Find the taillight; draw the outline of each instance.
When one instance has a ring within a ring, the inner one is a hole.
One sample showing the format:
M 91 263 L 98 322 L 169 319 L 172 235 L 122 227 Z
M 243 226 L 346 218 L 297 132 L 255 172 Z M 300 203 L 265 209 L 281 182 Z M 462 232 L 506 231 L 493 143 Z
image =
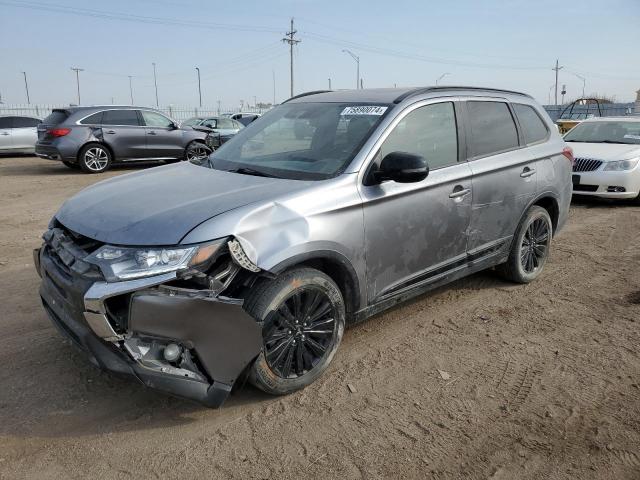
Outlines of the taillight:
M 564 156 L 571 162 L 572 166 L 575 164 L 575 160 L 573 155 L 573 151 L 571 147 L 568 146 L 563 149 L 562 154 Z
M 65 136 L 71 132 L 71 129 L 67 128 L 57 128 L 55 129 L 51 129 L 47 132 L 54 137 L 60 137 Z

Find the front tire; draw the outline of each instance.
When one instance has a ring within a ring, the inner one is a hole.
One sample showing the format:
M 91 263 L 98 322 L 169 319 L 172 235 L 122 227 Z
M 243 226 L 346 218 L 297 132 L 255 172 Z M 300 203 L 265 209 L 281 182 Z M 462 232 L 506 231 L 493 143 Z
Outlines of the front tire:
M 81 150 L 78 156 L 78 165 L 83 172 L 92 174 L 105 172 L 109 168 L 112 162 L 112 156 L 109 150 L 104 145 L 96 143 L 92 143 L 84 146 Z
M 332 279 L 320 271 L 310 268 L 297 268 L 286 272 L 274 280 L 264 282 L 256 286 L 245 302 L 245 308 L 255 319 L 263 324 L 263 350 L 250 369 L 249 379 L 254 386 L 270 394 L 283 395 L 303 388 L 315 381 L 326 369 L 332 360 L 343 336 L 345 320 L 345 306 L 341 291 Z
M 203 160 L 209 156 L 213 152 L 208 146 L 201 142 L 194 141 L 189 144 L 185 150 L 184 159 L 187 161 L 192 161 L 199 162 Z
M 536 279 L 541 273 L 549 255 L 553 228 L 550 216 L 546 209 L 534 205 L 529 209 L 519 225 L 513 240 L 510 253 L 507 262 L 498 267 L 498 271 L 507 279 L 517 283 L 528 283 Z

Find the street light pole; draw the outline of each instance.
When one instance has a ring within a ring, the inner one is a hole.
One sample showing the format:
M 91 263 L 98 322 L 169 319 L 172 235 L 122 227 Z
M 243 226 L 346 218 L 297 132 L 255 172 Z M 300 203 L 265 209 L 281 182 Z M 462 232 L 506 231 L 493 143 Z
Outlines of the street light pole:
M 199 67 L 195 67 L 195 68 L 197 72 L 198 82 L 199 100 L 199 104 L 201 108 L 202 106 L 202 99 L 201 88 L 200 71 Z
M 131 105 L 135 104 L 134 103 L 133 97 L 132 84 L 132 76 L 130 75 L 128 76 L 129 80 L 130 94 Z
M 571 73 L 578 78 L 582 80 L 583 84 L 582 94 L 582 98 L 586 97 L 585 96 L 586 80 L 586 78 L 581 75 L 575 73 L 569 72 Z
M 151 64 L 153 65 L 154 79 L 155 92 L 156 102 L 156 106 L 159 107 L 158 94 L 157 84 L 156 67 L 156 63 L 154 62 Z
M 77 85 L 77 89 L 78 105 L 82 104 L 81 103 L 80 91 L 79 78 L 79 73 L 80 71 L 84 71 L 84 69 L 79 68 L 75 67 L 71 67 L 71 71 L 75 71 L 76 75 Z
M 438 85 L 440 80 L 441 80 L 446 76 L 451 74 L 449 72 L 445 72 L 447 73 L 444 73 L 438 77 L 438 78 L 435 83 L 437 85 Z
M 27 101 L 28 104 L 30 104 L 30 99 L 28 85 L 26 72 L 23 71 L 25 86 Z
M 355 60 L 357 67 L 356 89 L 360 89 L 361 88 L 360 75 L 360 57 L 354 54 L 354 53 L 347 49 L 343 49 L 342 52 L 348 54 Z

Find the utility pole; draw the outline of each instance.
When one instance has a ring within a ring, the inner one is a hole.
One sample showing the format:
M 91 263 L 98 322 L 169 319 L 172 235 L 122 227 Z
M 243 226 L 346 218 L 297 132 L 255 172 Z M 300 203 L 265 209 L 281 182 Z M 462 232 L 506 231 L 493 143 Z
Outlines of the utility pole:
M 127 77 L 129 78 L 130 96 L 131 105 L 135 104 L 134 103 L 133 97 L 132 84 L 132 76 L 130 75 Z
M 361 88 L 360 73 L 360 57 L 354 54 L 354 53 L 347 49 L 343 49 L 341 52 L 346 53 L 352 57 L 355 61 L 357 65 L 357 67 L 356 89 L 357 89 Z
M 297 32 L 294 28 L 294 20 L 295 19 L 291 18 L 290 27 L 290 31 L 285 34 L 285 38 L 282 39 L 282 41 L 290 46 L 290 96 L 293 97 L 294 95 L 294 76 L 293 53 L 293 46 L 301 42 L 301 40 L 293 38 Z
M 84 69 L 79 68 L 75 67 L 71 67 L 71 71 L 75 71 L 76 75 L 77 85 L 77 89 L 78 105 L 82 104 L 81 103 L 80 90 L 79 77 L 79 73 L 80 71 L 84 71 Z
M 566 92 L 566 85 L 564 84 L 562 85 L 561 96 L 561 104 L 564 105 L 564 99 Z
M 158 94 L 157 84 L 156 67 L 156 63 L 154 62 L 152 63 L 153 67 L 154 77 L 155 93 L 156 101 L 156 106 L 159 107 Z
M 559 66 L 559 61 L 557 58 L 555 68 L 551 69 L 555 71 L 555 101 L 555 106 L 559 105 L 558 104 L 558 74 L 560 69 L 564 68 L 563 66 Z
M 26 72 L 23 71 L 25 86 L 26 91 L 27 103 L 30 104 L 30 100 L 29 93 L 28 85 Z
M 200 71 L 199 67 L 195 67 L 195 68 L 197 72 L 198 82 L 199 100 L 199 104 L 201 108 L 202 106 L 202 101 L 201 86 L 200 75 Z
M 328 78 L 328 89 L 331 90 L 332 88 L 331 82 L 331 78 Z
M 220 115 L 221 111 L 221 100 L 217 100 L 217 112 L 218 116 Z

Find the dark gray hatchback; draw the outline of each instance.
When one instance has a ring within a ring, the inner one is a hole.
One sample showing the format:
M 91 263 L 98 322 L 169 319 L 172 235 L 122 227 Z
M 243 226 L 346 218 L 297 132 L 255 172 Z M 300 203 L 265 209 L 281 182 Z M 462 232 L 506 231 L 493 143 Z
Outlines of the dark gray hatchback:
M 62 109 L 55 109 L 38 127 L 38 140 L 36 144 L 36 155 L 42 158 L 61 161 L 70 168 L 78 168 L 87 173 L 99 173 L 108 169 L 112 163 L 119 162 L 158 160 L 195 160 L 205 158 L 211 151 L 205 143 L 206 133 L 192 129 L 180 129 L 177 123 L 160 112 L 152 109 L 136 107 L 118 107 L 112 106 L 72 107 Z

